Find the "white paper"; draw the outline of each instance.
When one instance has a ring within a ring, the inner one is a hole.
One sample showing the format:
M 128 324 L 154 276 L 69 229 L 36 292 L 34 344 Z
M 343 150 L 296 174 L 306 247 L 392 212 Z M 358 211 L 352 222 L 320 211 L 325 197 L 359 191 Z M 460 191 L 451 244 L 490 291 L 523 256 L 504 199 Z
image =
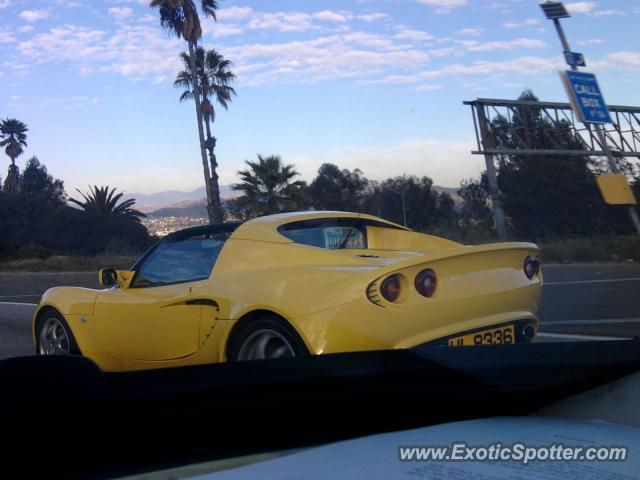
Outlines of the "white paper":
M 452 423 L 417 429 L 370 436 L 336 443 L 234 469 L 196 477 L 203 480 L 238 480 L 269 479 L 288 480 L 325 479 L 348 480 L 358 479 L 457 480 L 515 480 L 528 479 L 627 480 L 640 478 L 640 429 L 602 422 L 545 417 L 506 417 Z M 451 461 L 400 462 L 397 447 L 410 445 L 439 446 L 462 441 L 469 445 L 488 446 L 496 441 L 507 446 L 521 441 L 529 446 L 551 445 L 560 443 L 566 446 L 623 446 L 629 449 L 628 459 L 622 462 L 549 462 L 535 461 L 526 465 L 516 461 L 469 462 Z

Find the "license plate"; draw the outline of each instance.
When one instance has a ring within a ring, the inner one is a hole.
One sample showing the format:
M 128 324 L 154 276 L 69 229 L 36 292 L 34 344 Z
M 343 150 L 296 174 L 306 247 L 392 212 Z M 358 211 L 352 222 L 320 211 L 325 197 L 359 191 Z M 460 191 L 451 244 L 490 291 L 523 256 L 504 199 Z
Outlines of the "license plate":
M 484 330 L 469 334 L 449 339 L 448 343 L 450 347 L 475 346 L 478 345 L 515 344 L 515 331 L 513 325 L 497 328 Z

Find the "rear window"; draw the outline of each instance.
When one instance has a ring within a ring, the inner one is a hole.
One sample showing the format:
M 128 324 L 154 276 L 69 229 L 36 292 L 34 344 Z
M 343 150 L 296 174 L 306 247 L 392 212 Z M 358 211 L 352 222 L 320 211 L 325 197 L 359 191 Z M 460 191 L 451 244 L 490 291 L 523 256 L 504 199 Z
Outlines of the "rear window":
M 336 219 L 316 219 L 289 223 L 278 228 L 282 235 L 296 243 L 327 249 L 367 249 L 366 224 L 361 220 L 350 218 L 338 218 Z

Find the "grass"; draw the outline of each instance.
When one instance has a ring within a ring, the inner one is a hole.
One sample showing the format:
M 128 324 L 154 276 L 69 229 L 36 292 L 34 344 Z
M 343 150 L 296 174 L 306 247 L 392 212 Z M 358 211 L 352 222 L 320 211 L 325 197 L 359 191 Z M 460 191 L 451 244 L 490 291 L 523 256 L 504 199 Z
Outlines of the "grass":
M 541 259 L 546 263 L 575 263 L 598 262 L 619 262 L 640 261 L 640 236 L 607 236 L 598 237 L 567 239 L 543 242 L 540 243 L 541 253 Z
M 4 259 L 0 259 L 0 272 L 96 272 L 102 268 L 128 269 L 135 261 L 136 257 L 99 255 L 100 256 L 69 256 L 56 255 L 46 258 L 23 258 L 14 260 Z

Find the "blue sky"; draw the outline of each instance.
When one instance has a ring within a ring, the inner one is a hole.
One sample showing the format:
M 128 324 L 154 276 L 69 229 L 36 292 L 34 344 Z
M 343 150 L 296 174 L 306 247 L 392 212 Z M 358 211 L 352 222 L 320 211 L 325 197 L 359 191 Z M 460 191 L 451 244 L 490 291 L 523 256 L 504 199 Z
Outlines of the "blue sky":
M 543 100 L 566 101 L 557 72 L 564 67 L 556 34 L 535 0 L 380 0 L 270 1 L 222 0 L 218 22 L 204 21 L 204 47 L 218 49 L 235 64 L 237 96 L 227 113 L 220 109 L 214 129 L 218 142 L 221 184 L 236 182 L 235 172 L 258 153 L 281 155 L 285 161 L 295 163 L 304 179 L 310 180 L 321 163 L 330 161 L 346 168 L 361 168 L 369 178 L 380 179 L 405 173 L 430 176 L 441 186 L 457 186 L 460 180 L 480 174 L 483 159 L 469 154 L 474 147 L 472 117 L 462 101 L 481 97 L 514 98 L 527 86 Z M 0 117 L 17 117 L 29 125 L 29 147 L 19 161 L 21 167 L 30 155 L 37 155 L 55 176 L 64 180 L 68 193 L 91 184 L 109 184 L 127 192 L 149 193 L 170 189 L 191 190 L 203 184 L 193 104 L 177 102 L 179 93 L 171 84 L 180 66 L 177 55 L 186 45 L 161 30 L 157 15 L 144 0 L 0 0 Z M 590 71 L 597 72 L 608 104 L 640 105 L 638 78 L 640 67 L 640 0 L 598 0 L 566 3 L 574 16 L 564 22 L 573 49 L 585 53 Z

